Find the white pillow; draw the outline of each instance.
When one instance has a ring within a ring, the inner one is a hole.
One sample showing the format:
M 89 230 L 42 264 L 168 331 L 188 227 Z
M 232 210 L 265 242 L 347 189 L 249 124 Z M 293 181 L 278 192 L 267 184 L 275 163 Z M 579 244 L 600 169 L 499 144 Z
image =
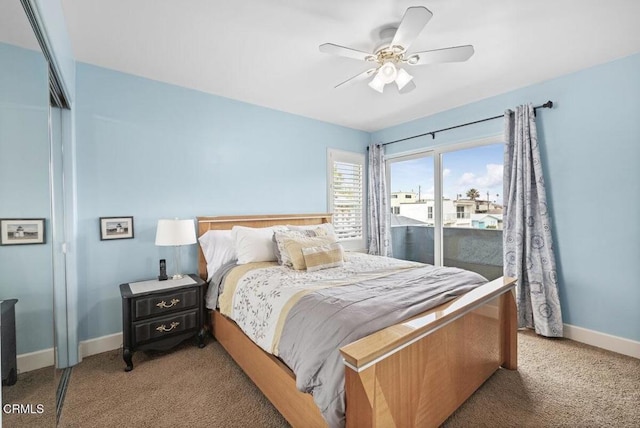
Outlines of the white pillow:
M 287 230 L 284 226 L 275 226 L 263 228 L 253 228 L 241 226 L 234 226 L 232 229 L 233 238 L 238 260 L 238 264 L 243 264 L 255 262 L 274 261 L 278 261 L 274 249 L 273 235 L 275 231 Z
M 211 230 L 200 236 L 199 240 L 207 265 L 208 280 L 210 280 L 216 271 L 225 264 L 237 258 L 234 241 L 231 230 Z

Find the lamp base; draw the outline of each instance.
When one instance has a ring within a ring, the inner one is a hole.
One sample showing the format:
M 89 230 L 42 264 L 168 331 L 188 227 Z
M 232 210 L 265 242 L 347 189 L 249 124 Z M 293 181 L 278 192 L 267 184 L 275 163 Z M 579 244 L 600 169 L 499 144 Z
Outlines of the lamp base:
M 176 262 L 175 267 L 175 272 L 176 272 L 172 277 L 173 280 L 177 280 L 182 279 L 184 275 L 180 273 L 182 269 L 181 268 L 181 257 L 180 246 L 174 246 L 175 262 Z

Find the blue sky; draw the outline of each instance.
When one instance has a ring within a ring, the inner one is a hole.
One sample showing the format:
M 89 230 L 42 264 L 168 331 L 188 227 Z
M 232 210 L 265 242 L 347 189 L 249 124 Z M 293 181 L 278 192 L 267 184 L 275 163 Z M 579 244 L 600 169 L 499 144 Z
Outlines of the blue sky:
M 493 144 L 443 154 L 443 193 L 446 198 L 455 199 L 457 194 L 461 194 L 466 199 L 466 192 L 471 188 L 475 188 L 480 191 L 480 199 L 486 200 L 488 191 L 490 200 L 502 203 L 503 152 L 504 144 Z M 412 160 L 392 163 L 390 169 L 391 183 L 390 192 L 409 191 L 420 192 L 422 198 L 434 199 L 433 160 L 432 156 Z

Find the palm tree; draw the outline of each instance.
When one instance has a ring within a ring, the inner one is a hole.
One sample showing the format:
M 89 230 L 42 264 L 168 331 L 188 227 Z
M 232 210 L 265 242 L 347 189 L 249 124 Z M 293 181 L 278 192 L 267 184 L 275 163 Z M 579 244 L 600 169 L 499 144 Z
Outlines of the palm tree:
M 466 194 L 467 197 L 475 202 L 475 212 L 479 211 L 478 210 L 478 204 L 476 200 L 479 196 L 480 198 L 480 193 L 477 189 L 473 188 L 472 188 L 468 190 Z
M 466 196 L 472 200 L 474 200 L 474 201 L 480 196 L 480 192 L 476 189 L 475 188 L 471 188 L 466 192 Z

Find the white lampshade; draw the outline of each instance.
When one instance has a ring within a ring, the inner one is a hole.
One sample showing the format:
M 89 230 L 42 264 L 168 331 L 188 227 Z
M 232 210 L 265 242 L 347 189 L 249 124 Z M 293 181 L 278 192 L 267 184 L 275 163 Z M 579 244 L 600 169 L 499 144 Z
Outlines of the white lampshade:
M 381 77 L 380 73 L 378 71 L 375 76 L 369 83 L 368 85 L 373 89 L 381 93 L 383 93 L 384 88 L 385 84 Z
M 192 219 L 183 220 L 175 219 L 160 219 L 158 222 L 156 236 L 155 245 L 160 246 L 177 246 L 194 244 L 196 243 L 195 224 Z
M 399 68 L 397 74 L 397 78 L 396 76 L 395 82 L 399 90 L 401 90 L 414 78 L 409 73 L 404 70 L 405 69 Z

